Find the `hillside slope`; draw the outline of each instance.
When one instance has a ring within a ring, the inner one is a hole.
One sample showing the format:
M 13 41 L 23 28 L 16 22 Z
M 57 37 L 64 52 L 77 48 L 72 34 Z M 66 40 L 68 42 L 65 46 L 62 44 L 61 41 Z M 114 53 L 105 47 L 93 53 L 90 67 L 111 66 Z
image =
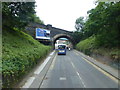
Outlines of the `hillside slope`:
M 28 72 L 32 67 L 36 65 L 38 61 L 42 60 L 42 58 L 44 58 L 47 54 L 48 53 L 50 52 L 51 47 L 49 46 L 45 46 L 42 44 L 41 44 L 36 40 L 35 40 L 29 35 L 21 31 L 17 30 L 3 30 L 2 43 L 2 69 L 3 83 L 3 87 L 11 87 L 11 84 L 14 84 L 14 82 L 16 83 L 21 77 L 22 76 L 27 73 L 28 73 Z
M 110 48 L 102 47 L 98 47 L 96 43 L 96 38 L 92 36 L 88 38 L 79 42 L 76 46 L 76 49 L 86 54 L 94 57 L 98 60 L 103 62 L 104 63 L 110 64 L 111 66 L 116 65 L 114 66 L 118 68 L 118 66 L 120 59 L 120 49 L 117 47 Z

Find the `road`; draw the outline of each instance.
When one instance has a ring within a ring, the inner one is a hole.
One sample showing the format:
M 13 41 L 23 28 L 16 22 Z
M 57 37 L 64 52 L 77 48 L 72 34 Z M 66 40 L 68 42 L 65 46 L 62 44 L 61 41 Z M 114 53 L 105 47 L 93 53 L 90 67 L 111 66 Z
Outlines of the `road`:
M 42 83 L 40 86 L 40 88 L 118 88 L 118 82 L 117 82 L 112 78 L 108 76 L 100 70 L 98 69 L 100 68 L 95 67 L 89 63 L 81 56 L 76 52 L 73 50 L 71 51 L 67 51 L 67 54 L 65 55 L 57 55 L 57 53 L 49 69 L 46 74 Z

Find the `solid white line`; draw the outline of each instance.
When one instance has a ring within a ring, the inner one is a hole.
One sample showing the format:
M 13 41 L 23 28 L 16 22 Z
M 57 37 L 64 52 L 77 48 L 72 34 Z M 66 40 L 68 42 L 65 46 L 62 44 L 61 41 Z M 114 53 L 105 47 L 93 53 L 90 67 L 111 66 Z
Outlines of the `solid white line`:
M 58 54 L 56 54 L 52 62 L 50 69 L 52 70 L 55 64 L 56 59 L 57 55 Z
M 55 51 L 51 52 L 50 56 L 51 55 L 53 55 Z
M 43 65 L 40 65 L 38 69 L 33 73 L 35 74 L 39 74 L 43 69 L 50 59 L 52 57 L 48 57 L 42 64 Z
M 29 88 L 33 81 L 34 81 L 35 77 L 30 77 L 27 81 L 24 86 L 21 87 L 23 88 Z

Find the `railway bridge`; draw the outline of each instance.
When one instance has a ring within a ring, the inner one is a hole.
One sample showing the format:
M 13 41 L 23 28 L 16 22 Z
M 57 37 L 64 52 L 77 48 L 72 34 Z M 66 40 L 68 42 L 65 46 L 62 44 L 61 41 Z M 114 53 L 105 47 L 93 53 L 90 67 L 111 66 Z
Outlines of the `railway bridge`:
M 75 42 L 75 41 L 71 35 L 73 32 L 66 30 L 54 27 L 53 26 L 49 24 L 47 25 L 35 23 L 30 23 L 26 28 L 25 32 L 29 34 L 35 39 L 44 44 L 49 45 L 54 45 L 57 39 L 58 40 L 60 38 L 66 38 L 71 41 L 74 46 Z M 46 40 L 36 39 L 35 35 L 36 37 L 35 33 L 36 35 L 36 28 L 40 28 L 50 30 L 50 40 Z

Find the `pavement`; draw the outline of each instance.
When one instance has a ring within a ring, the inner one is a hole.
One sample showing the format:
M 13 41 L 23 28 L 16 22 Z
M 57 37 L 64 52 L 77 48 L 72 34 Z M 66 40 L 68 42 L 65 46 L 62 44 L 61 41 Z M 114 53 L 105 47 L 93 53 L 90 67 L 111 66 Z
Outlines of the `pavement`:
M 119 86 L 119 82 L 118 78 L 119 78 L 118 74 L 118 70 L 114 70 L 116 69 L 110 67 L 110 66 L 105 65 L 90 57 L 76 50 L 70 50 L 72 51 L 67 51 L 67 54 L 65 55 L 57 55 L 57 52 L 54 51 L 50 53 L 50 54 L 44 61 L 33 73 L 28 79 L 21 87 L 20 85 L 21 90 L 23 88 L 60 88 L 118 88 Z
M 77 52 L 74 50 L 70 51 L 67 51 L 67 54 L 65 55 L 58 55 L 56 54 L 55 58 L 52 63 L 41 85 L 40 84 L 40 88 L 118 88 L 118 80 L 107 73 L 106 72 L 95 65 L 91 63 L 85 58 L 82 55 L 81 57 L 81 53 Z
M 102 69 L 116 78 L 120 80 L 120 76 L 119 73 L 120 75 L 120 70 L 116 69 L 112 67 L 102 63 L 87 55 L 86 55 L 79 51 L 75 50 L 74 51 L 76 52 L 80 54 L 80 55 L 88 60 Z

